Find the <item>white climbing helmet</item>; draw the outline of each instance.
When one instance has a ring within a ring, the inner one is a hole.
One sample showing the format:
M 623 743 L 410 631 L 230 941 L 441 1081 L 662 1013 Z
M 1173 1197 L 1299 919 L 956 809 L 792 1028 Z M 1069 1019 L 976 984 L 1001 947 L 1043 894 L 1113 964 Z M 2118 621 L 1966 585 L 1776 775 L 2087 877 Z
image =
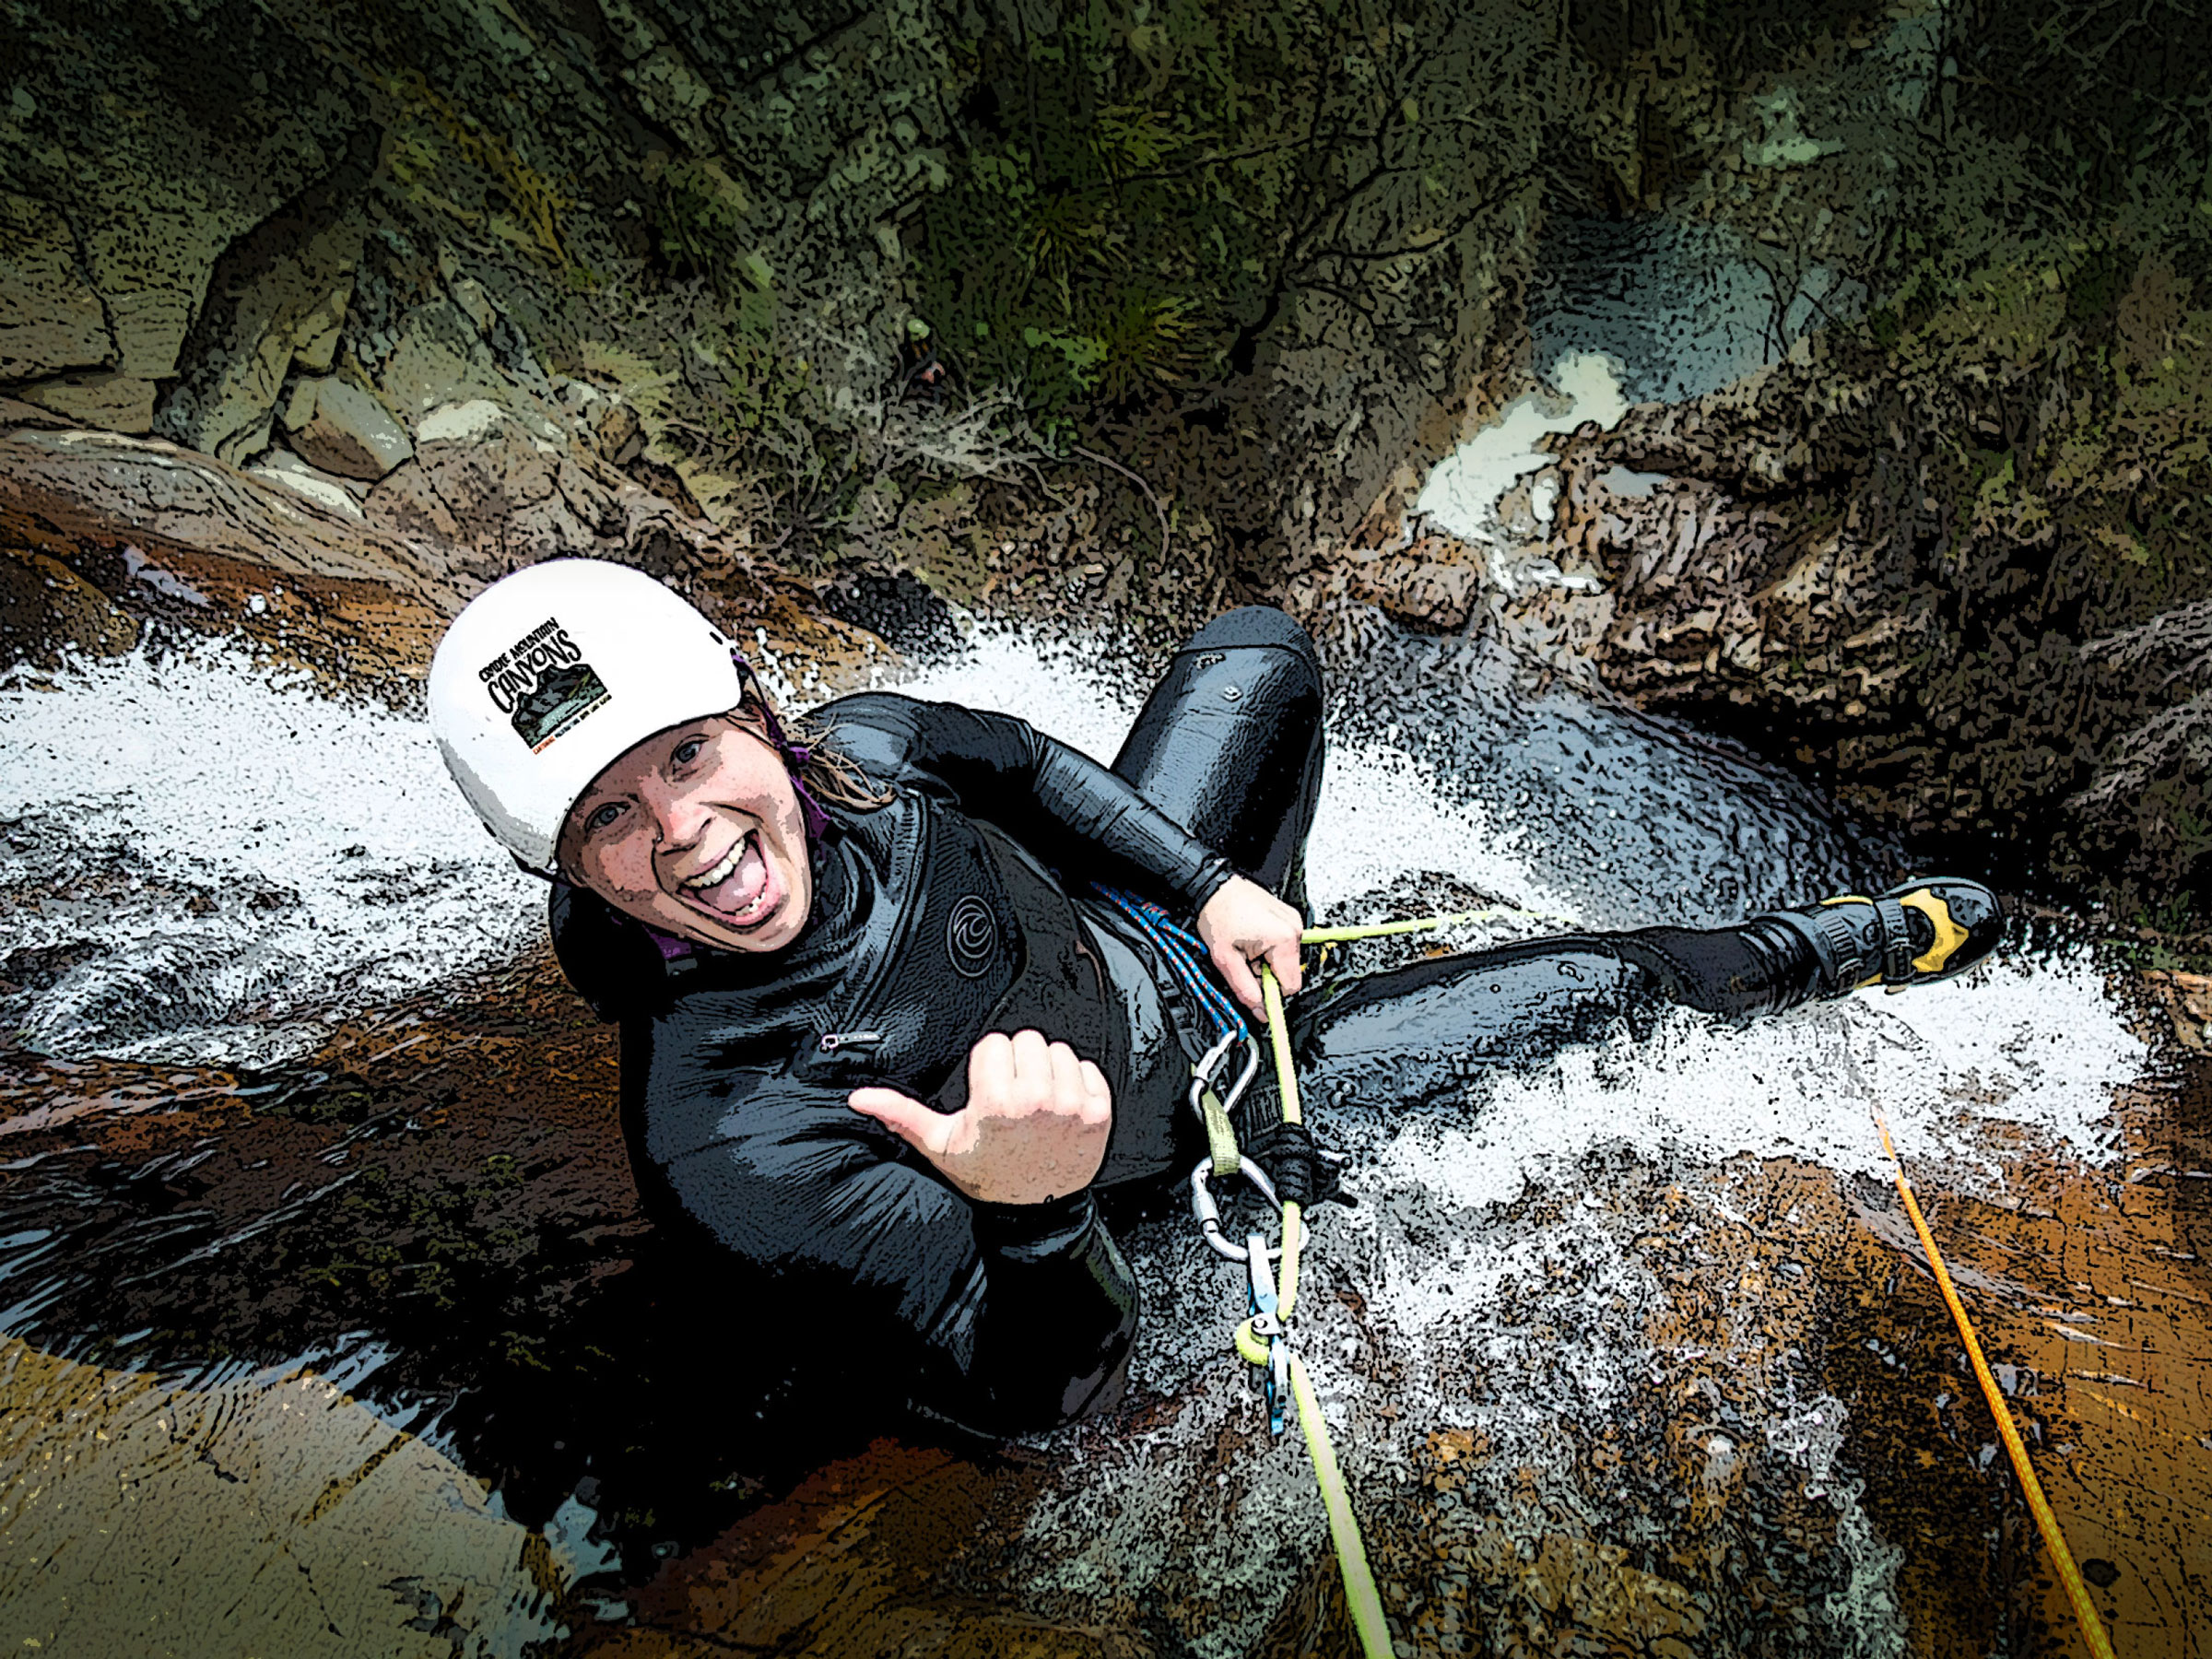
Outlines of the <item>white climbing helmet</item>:
M 429 723 L 449 771 L 495 838 L 530 869 L 553 876 L 557 838 L 568 811 L 597 774 L 639 741 L 675 725 L 737 708 L 745 692 L 732 641 L 693 606 L 652 577 L 629 567 L 589 559 L 557 559 L 512 573 L 476 596 L 451 624 L 433 655 L 428 688 Z

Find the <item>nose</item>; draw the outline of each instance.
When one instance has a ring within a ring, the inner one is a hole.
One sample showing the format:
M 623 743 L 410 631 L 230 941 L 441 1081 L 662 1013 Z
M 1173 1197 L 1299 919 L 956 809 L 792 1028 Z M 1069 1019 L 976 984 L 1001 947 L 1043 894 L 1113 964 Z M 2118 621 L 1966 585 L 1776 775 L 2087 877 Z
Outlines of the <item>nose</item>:
M 653 826 L 657 850 L 669 851 L 688 848 L 700 838 L 712 815 L 698 790 L 657 782 L 647 789 L 646 806 Z

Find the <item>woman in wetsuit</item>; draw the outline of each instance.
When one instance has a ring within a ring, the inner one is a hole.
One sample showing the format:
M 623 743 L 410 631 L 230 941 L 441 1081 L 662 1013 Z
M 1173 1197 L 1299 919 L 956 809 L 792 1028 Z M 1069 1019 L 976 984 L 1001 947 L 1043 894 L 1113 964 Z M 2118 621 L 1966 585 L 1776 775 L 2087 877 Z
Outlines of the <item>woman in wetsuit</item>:
M 1251 606 L 1215 619 L 1178 654 L 1108 769 L 1010 717 L 872 691 L 817 710 L 810 747 L 794 747 L 730 641 L 687 603 L 640 571 L 580 559 L 531 567 L 486 590 L 449 629 L 430 672 L 430 718 L 450 769 L 487 824 L 524 866 L 554 878 L 551 927 L 563 971 L 602 1017 L 620 1024 L 623 1123 L 649 1210 L 711 1263 L 936 1415 L 987 1434 L 1056 1425 L 1116 1399 L 1137 1323 L 1137 1286 L 1099 1217 L 1093 1192 L 1188 1171 L 1204 1139 L 1183 1105 L 1194 1061 L 1214 1041 L 1219 989 L 1256 1011 L 1261 961 L 1298 993 L 1303 853 L 1323 762 L 1320 667 L 1307 635 L 1278 610 Z M 1947 979 L 1987 956 L 2003 931 L 1994 896 L 1971 881 L 1924 880 L 1724 929 L 1557 935 L 1334 981 L 1291 1003 L 1294 1049 L 1314 1097 L 1376 1089 L 1400 1100 L 1441 1094 L 1481 1065 L 1535 1058 L 1677 1003 L 1738 1018 L 1874 984 Z M 1216 984 L 1179 972 L 1141 903 L 1192 920 Z

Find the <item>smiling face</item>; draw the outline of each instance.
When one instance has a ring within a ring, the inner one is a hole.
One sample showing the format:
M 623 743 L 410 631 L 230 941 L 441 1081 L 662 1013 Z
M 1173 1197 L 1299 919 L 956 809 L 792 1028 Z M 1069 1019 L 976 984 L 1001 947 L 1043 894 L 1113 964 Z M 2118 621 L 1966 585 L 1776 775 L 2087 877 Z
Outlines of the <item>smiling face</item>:
M 811 908 L 811 873 L 798 798 L 780 755 L 759 732 L 739 718 L 709 716 L 663 732 L 634 746 L 601 772 L 566 815 L 558 845 L 560 870 L 624 912 L 682 938 L 723 949 L 765 952 L 782 948 L 798 936 Z

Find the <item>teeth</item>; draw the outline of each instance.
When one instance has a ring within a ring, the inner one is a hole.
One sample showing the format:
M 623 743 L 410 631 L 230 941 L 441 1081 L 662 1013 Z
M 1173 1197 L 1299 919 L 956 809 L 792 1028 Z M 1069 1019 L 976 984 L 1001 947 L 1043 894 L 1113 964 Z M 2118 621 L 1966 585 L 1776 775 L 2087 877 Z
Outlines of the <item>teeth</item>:
M 738 841 L 722 862 L 703 875 L 686 880 L 681 884 L 689 888 L 705 888 L 718 885 L 733 873 L 754 833 L 749 831 Z

